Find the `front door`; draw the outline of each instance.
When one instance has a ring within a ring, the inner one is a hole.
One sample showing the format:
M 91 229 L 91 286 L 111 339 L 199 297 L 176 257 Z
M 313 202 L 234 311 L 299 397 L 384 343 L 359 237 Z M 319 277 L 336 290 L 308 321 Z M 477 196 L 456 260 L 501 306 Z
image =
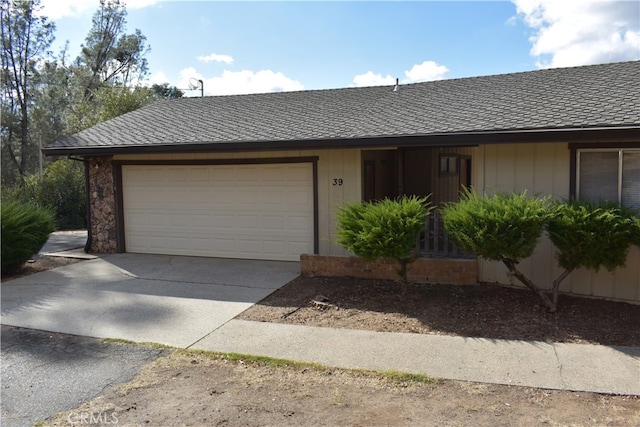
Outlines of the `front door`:
M 370 150 L 362 152 L 363 172 L 362 183 L 363 181 L 363 190 L 362 199 L 365 201 L 371 201 L 380 200 L 386 198 L 394 198 L 399 195 L 398 184 L 398 179 L 397 154 L 396 150 Z
M 468 189 L 472 187 L 472 160 L 471 156 L 461 155 L 460 158 L 460 163 L 459 182 L 460 190 Z

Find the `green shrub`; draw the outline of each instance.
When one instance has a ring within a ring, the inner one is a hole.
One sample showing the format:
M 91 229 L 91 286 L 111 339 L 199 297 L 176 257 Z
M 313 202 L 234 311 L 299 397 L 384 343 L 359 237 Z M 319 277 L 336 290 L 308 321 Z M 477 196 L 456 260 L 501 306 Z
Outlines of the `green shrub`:
M 522 260 L 531 256 L 541 237 L 551 212 L 547 198 L 529 198 L 525 192 L 518 194 L 497 193 L 492 196 L 480 196 L 470 190 L 463 193 L 460 201 L 446 205 L 442 211 L 443 222 L 447 233 L 460 248 L 486 259 L 500 261 L 507 267 L 510 273 L 530 289 L 539 295 L 549 310 L 555 311 L 556 307 L 546 294 L 521 272 L 517 268 L 517 264 Z
M 449 237 L 453 239 L 460 248 L 487 259 L 500 261 L 504 259 L 509 259 L 516 262 L 520 260 L 531 256 L 544 230 L 545 225 L 549 219 L 550 211 L 547 198 L 533 198 L 527 197 L 526 192 L 508 195 L 503 193 L 497 193 L 492 196 L 480 196 L 471 191 L 466 191 L 459 202 L 448 204 L 442 211 L 443 222 Z
M 56 229 L 81 229 L 86 227 L 86 203 L 84 169 L 83 163 L 64 158 L 56 161 L 46 167 L 42 178 L 36 174 L 27 176 L 23 185 L 10 188 L 3 188 L 3 201 L 19 201 L 25 203 L 31 203 L 41 207 L 49 208 L 54 212 Z
M 586 202 L 572 201 L 567 203 L 558 203 L 555 207 L 547 228 L 550 239 L 558 250 L 558 263 L 562 268 L 571 270 L 581 267 L 597 271 L 602 267 L 612 271 L 625 264 L 629 247 L 637 238 L 637 219 L 632 212 L 614 205 L 596 205 Z
M 595 205 L 591 203 L 575 201 L 564 203 L 559 203 L 554 207 L 552 216 L 547 226 L 547 231 L 550 239 L 557 249 L 558 264 L 565 270 L 553 283 L 553 300 L 557 303 L 559 285 L 575 268 L 585 268 L 597 271 L 602 267 L 606 268 L 610 272 L 624 265 L 626 261 L 629 247 L 638 241 L 639 226 L 640 222 L 633 211 L 610 204 Z
M 398 273 L 406 280 L 406 266 L 415 259 L 412 252 L 419 234 L 424 227 L 426 218 L 432 208 L 426 197 L 404 196 L 395 200 L 387 199 L 377 202 L 366 202 L 348 203 L 339 208 L 337 215 L 338 229 L 337 242 L 351 252 L 367 260 L 382 258 L 395 259 L 399 261 L 401 267 Z
M 54 230 L 53 221 L 53 215 L 50 210 L 33 205 L 16 202 L 1 205 L 0 212 L 0 217 L 2 238 L 1 243 L 1 259 L 2 275 L 18 270 L 33 254 L 37 253 L 47 240 L 50 233 Z

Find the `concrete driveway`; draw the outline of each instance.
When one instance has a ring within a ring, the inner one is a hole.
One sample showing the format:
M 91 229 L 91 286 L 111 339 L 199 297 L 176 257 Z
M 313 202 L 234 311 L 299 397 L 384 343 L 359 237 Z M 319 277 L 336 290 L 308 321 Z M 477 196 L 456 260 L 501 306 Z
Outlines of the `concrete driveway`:
M 115 254 L 62 267 L 25 277 L 3 282 L 1 288 L 1 324 L 6 325 L 101 338 L 117 338 L 143 342 L 155 342 L 185 348 L 190 347 L 249 307 L 299 275 L 299 262 L 259 261 L 133 254 Z

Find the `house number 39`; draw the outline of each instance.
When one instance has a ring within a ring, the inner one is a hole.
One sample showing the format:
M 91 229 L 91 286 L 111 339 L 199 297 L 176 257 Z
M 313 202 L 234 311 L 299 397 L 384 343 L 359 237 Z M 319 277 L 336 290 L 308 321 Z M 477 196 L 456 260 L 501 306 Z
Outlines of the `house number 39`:
M 335 186 L 342 186 L 343 184 L 343 179 L 341 178 L 334 178 L 333 181 L 332 185 Z

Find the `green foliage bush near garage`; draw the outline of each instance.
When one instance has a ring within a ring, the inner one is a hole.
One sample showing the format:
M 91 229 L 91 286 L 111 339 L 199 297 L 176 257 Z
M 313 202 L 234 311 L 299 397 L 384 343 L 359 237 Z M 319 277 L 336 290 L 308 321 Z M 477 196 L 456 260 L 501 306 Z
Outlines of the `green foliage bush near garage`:
M 41 178 L 37 173 L 26 177 L 24 183 L 2 189 L 2 202 L 18 201 L 24 203 L 29 203 L 52 210 L 54 214 L 54 223 L 57 230 L 86 229 L 86 202 L 84 168 L 83 163 L 64 158 L 57 161 L 47 166 Z
M 1 243 L 1 261 L 2 275 L 17 271 L 31 256 L 37 253 L 47 240 L 49 235 L 54 229 L 53 213 L 48 208 L 42 208 L 32 204 L 16 202 L 1 205 L 0 212 L 0 218 L 2 238 Z

